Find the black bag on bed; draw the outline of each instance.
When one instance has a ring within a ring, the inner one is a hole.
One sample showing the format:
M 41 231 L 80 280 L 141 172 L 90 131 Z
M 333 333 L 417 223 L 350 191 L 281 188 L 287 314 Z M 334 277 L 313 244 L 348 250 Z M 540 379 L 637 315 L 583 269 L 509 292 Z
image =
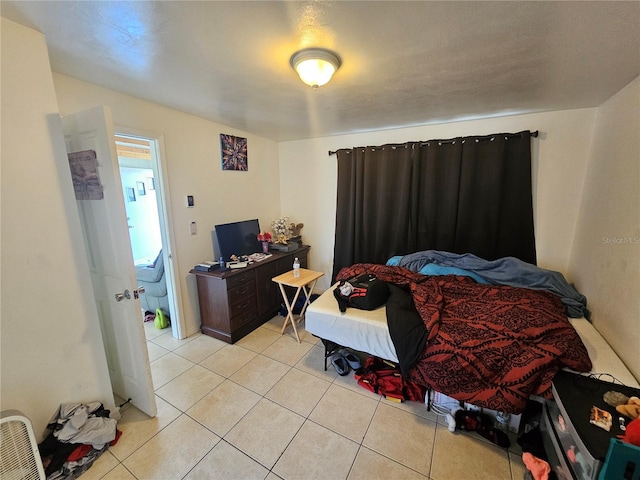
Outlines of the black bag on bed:
M 379 279 L 373 274 L 364 274 L 341 282 L 334 290 L 334 294 L 341 312 L 345 312 L 347 307 L 352 307 L 365 310 L 373 310 L 383 305 L 389 296 L 389 291 L 387 283 Z

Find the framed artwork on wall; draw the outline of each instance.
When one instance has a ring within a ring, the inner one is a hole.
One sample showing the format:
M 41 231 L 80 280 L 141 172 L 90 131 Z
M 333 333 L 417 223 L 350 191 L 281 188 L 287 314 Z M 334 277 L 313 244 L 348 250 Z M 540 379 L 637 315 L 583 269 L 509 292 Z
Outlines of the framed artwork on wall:
M 136 197 L 134 188 L 132 187 L 127 187 L 126 190 L 127 201 L 131 202 L 135 202 L 136 201 Z
M 222 166 L 222 170 L 248 171 L 247 139 L 242 137 L 237 137 L 232 135 L 220 134 Z
M 136 182 L 137 188 L 137 192 L 139 196 L 141 196 L 146 195 L 145 184 L 144 182 Z

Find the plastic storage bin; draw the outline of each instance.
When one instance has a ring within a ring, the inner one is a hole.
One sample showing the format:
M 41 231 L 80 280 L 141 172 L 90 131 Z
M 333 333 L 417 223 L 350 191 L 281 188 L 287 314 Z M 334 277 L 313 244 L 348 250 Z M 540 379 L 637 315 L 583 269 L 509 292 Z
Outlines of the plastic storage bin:
M 618 419 L 619 415 L 613 407 L 606 404 L 603 399 L 604 392 L 614 390 L 629 396 L 640 396 L 640 390 L 622 385 L 604 381 L 591 377 L 560 370 L 553 379 L 552 389 L 554 401 L 546 402 L 543 414 L 543 426 L 547 456 L 554 457 L 552 467 L 560 479 L 597 480 L 608 452 L 611 439 L 623 433 L 619 427 Z M 613 420 L 610 432 L 590 423 L 589 417 L 593 405 L 612 414 Z

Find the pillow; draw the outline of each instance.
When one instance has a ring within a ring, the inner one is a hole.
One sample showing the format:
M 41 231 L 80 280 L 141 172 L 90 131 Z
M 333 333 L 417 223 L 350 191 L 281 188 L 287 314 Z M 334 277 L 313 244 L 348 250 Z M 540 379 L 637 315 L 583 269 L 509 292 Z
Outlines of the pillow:
M 453 275 L 464 276 L 469 277 L 473 279 L 478 283 L 483 284 L 488 284 L 490 283 L 475 273 L 470 271 L 455 267 L 451 267 L 438 265 L 434 263 L 429 263 L 420 269 L 418 273 L 426 275 L 432 275 L 436 276 L 443 275 Z
M 386 263 L 387 266 L 399 266 L 399 264 L 402 258 L 402 256 L 394 256 L 390 258 L 389 258 Z
M 432 275 L 436 276 L 441 275 L 453 275 L 464 276 L 472 278 L 478 283 L 483 284 L 489 284 L 489 282 L 473 272 L 455 267 L 443 266 L 433 263 L 428 263 L 417 272 L 424 275 Z M 399 266 L 402 256 L 392 256 L 387 260 L 386 265 L 389 266 Z

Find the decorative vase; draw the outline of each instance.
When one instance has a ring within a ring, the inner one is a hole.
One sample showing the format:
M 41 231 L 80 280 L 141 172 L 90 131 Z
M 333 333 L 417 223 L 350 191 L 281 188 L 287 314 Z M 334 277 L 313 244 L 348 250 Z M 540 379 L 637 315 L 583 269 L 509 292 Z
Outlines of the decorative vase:
M 262 249 L 263 253 L 267 254 L 269 251 L 269 242 L 265 241 L 262 241 Z

